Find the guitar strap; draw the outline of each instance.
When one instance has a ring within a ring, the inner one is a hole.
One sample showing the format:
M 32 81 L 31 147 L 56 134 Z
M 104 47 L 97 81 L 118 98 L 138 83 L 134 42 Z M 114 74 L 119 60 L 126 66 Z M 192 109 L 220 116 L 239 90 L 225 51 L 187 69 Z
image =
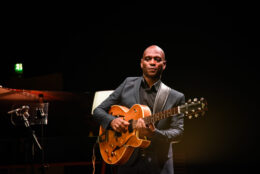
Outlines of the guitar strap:
M 170 88 L 163 83 L 161 81 L 161 83 L 156 96 L 153 109 L 153 114 L 157 113 L 162 111 L 164 107 L 167 100 L 169 94 L 171 90 L 171 88 Z

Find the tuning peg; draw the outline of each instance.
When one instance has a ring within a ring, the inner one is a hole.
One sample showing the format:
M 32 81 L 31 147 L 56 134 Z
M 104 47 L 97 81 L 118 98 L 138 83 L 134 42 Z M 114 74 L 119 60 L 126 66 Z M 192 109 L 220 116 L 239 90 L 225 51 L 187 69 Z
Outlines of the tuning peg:
M 196 119 L 199 115 L 200 114 L 198 114 L 193 115 L 195 116 Z
M 199 106 L 198 110 L 201 111 L 202 110 Z
M 204 98 L 202 97 L 201 96 L 200 101 L 204 101 Z
M 188 103 L 191 103 L 193 101 L 190 99 L 189 98 Z
M 195 113 L 195 110 L 194 109 L 190 111 L 194 112 L 192 113 Z
M 188 118 L 191 119 L 192 119 L 192 115 L 189 115 Z
M 193 101 L 196 102 L 199 100 L 196 98 L 194 98 Z

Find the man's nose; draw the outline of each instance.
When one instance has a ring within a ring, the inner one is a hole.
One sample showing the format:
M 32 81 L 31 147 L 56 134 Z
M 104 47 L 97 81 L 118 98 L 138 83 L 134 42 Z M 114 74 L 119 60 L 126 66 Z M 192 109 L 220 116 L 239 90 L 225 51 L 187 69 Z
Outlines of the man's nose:
M 152 65 L 155 65 L 156 62 L 154 58 L 152 58 L 149 63 Z

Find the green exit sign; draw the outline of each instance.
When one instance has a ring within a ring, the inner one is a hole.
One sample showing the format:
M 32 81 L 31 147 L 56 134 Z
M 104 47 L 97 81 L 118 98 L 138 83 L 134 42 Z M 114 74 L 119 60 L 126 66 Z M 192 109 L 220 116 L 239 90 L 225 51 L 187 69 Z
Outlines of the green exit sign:
M 16 73 L 21 74 L 23 73 L 23 64 L 21 63 L 16 63 L 14 68 Z

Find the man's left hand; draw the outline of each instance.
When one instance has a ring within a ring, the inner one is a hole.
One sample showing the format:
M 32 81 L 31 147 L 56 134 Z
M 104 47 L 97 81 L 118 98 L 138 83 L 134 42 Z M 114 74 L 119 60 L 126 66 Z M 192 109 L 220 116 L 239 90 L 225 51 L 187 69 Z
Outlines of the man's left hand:
M 150 124 L 146 126 L 144 120 L 141 118 L 140 117 L 137 121 L 136 128 L 139 132 L 139 137 L 142 138 L 145 136 L 147 137 L 151 137 L 153 134 L 155 130 L 155 128 L 154 124 Z

